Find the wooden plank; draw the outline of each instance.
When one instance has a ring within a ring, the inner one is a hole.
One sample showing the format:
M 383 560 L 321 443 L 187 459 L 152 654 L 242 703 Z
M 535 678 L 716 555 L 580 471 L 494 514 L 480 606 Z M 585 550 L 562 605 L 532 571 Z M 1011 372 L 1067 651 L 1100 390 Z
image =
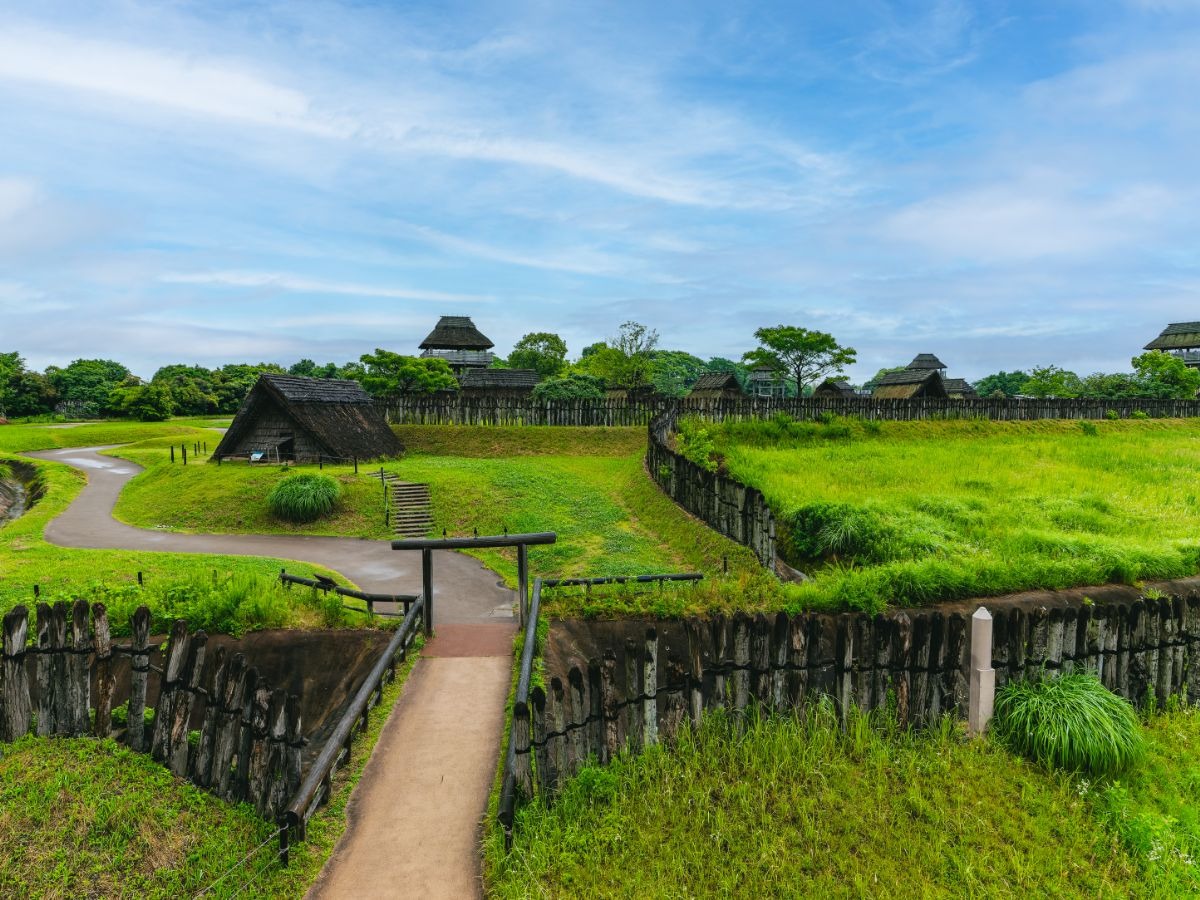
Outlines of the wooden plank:
M 78 600 L 72 605 L 70 653 L 65 654 L 64 663 L 65 687 L 65 718 L 67 733 L 73 735 L 82 735 L 90 733 L 92 726 L 89 720 L 90 696 L 89 658 L 92 648 L 90 621 L 90 606 L 86 601 Z
M 225 680 L 224 690 L 220 699 L 220 710 L 217 722 L 210 783 L 215 793 L 226 799 L 235 798 L 238 789 L 235 767 L 241 744 L 241 722 L 248 677 L 244 655 L 240 653 L 234 655 Z
M 24 660 L 28 635 L 28 609 L 19 603 L 4 615 L 2 642 L 0 646 L 0 742 L 12 742 L 28 733 L 32 723 L 32 705 L 30 687 Z
M 113 669 L 112 650 L 110 627 L 105 604 L 98 602 L 92 605 L 95 665 L 96 697 L 93 733 L 97 738 L 108 738 L 112 731 L 112 703 L 115 684 Z
M 226 647 L 218 647 L 211 668 L 200 738 L 191 775 L 193 782 L 202 787 L 207 787 L 212 784 L 213 764 L 222 700 L 224 696 L 229 669 Z
M 170 770 L 179 777 L 189 776 L 190 745 L 189 736 L 191 719 L 198 692 L 202 683 L 203 667 L 206 654 L 207 634 L 201 630 L 191 636 L 187 663 L 181 674 L 173 703 L 168 755 Z
M 132 640 L 131 645 L 131 691 L 128 708 L 126 740 L 130 747 L 136 751 L 144 750 L 146 745 L 145 735 L 144 716 L 149 670 L 149 630 L 151 618 L 147 606 L 139 606 L 131 619 Z
M 169 640 L 160 690 L 156 707 L 150 747 L 151 755 L 155 760 L 169 764 L 172 749 L 171 738 L 174 721 L 173 707 L 179 683 L 189 656 L 190 637 L 184 620 L 176 620 L 173 624 Z

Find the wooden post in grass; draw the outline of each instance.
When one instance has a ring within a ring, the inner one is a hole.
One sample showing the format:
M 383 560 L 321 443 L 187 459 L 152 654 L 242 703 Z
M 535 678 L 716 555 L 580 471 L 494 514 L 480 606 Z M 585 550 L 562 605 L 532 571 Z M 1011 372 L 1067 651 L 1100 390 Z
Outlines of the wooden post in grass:
M 149 668 L 149 638 L 150 614 L 147 606 L 141 606 L 135 612 L 131 621 L 132 636 L 131 649 L 131 692 L 128 706 L 127 727 L 127 742 L 134 751 L 142 751 L 145 747 L 145 735 L 144 716 Z
M 110 627 L 105 604 L 97 602 L 92 607 L 93 629 L 94 641 L 96 694 L 93 733 L 100 738 L 107 738 L 111 733 L 111 715 L 114 684 Z
M 992 617 L 985 607 L 980 606 L 971 618 L 971 664 L 969 694 L 969 710 L 968 727 L 971 735 L 982 735 L 993 715 L 995 694 L 995 671 L 992 667 Z
M 17 605 L 4 616 L 2 643 L 0 659 L 0 742 L 12 742 L 28 733 L 31 722 L 31 699 L 29 683 L 24 660 L 28 631 L 28 613 L 25 606 Z

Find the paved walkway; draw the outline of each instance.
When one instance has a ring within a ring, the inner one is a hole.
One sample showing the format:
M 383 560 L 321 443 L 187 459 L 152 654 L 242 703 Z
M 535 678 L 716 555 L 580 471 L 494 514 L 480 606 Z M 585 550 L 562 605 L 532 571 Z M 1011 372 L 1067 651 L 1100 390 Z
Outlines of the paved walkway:
M 513 592 L 502 586 L 497 576 L 474 559 L 455 552 L 437 551 L 434 556 L 434 616 L 436 636 L 426 645 L 356 787 L 348 807 L 348 828 L 308 896 L 322 900 L 367 900 L 396 897 L 468 898 L 481 896 L 479 828 L 497 763 L 511 668 Z M 135 463 L 100 455 L 96 447 L 37 452 L 28 456 L 67 464 L 87 472 L 88 484 L 71 505 L 45 528 L 46 539 L 59 546 L 261 556 L 308 561 L 338 571 L 367 591 L 383 593 L 420 593 L 420 553 L 392 551 L 389 542 L 333 537 L 180 534 L 134 528 L 111 519 L 113 507 L 123 486 L 141 470 Z
M 250 555 L 311 562 L 338 571 L 368 593 L 421 593 L 420 552 L 391 550 L 390 542 L 355 538 L 276 535 L 186 534 L 137 528 L 113 520 L 112 511 L 122 489 L 142 468 L 134 463 L 97 453 L 108 446 L 43 451 L 26 454 L 31 457 L 66 464 L 86 472 L 89 482 L 73 503 L 44 529 L 46 539 L 57 546 L 233 555 Z M 446 623 L 512 621 L 513 592 L 502 585 L 498 576 L 473 558 L 456 552 L 434 551 L 434 623 Z

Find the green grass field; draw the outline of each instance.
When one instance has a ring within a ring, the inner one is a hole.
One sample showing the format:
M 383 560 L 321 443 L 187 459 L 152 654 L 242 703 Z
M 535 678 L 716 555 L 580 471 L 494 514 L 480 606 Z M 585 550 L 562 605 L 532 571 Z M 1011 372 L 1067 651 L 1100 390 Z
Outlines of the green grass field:
M 499 897 L 1061 897 L 1193 897 L 1200 889 L 1200 828 L 1197 823 L 1200 806 L 1200 712 L 1190 710 L 1153 717 L 1146 730 L 1152 754 L 1148 763 L 1119 782 L 1098 783 L 1045 770 L 1010 754 L 993 741 L 963 741 L 949 723 L 929 734 L 874 728 L 861 716 L 842 730 L 833 713 L 807 719 L 752 720 L 743 733 L 724 718 L 710 718 L 698 734 L 686 733 L 674 749 L 657 747 L 636 758 L 622 757 L 606 769 L 587 769 L 573 780 L 550 810 L 534 804 L 519 813 L 514 851 L 505 857 L 499 833 L 491 831 L 485 851 L 490 894 Z
M 780 551 L 792 564 L 813 576 L 812 583 L 788 588 L 791 605 L 879 609 L 886 605 L 921 606 L 940 600 L 995 595 L 1028 589 L 1125 583 L 1185 576 L 1200 572 L 1200 493 L 1195 482 L 1200 463 L 1200 420 L 1159 420 L 1088 423 L 948 421 L 916 423 L 751 423 L 709 427 L 716 449 L 733 475 L 765 492 L 780 524 Z
M 131 611 L 143 602 L 151 608 L 157 628 L 179 616 L 194 627 L 234 633 L 258 628 L 319 626 L 342 623 L 341 613 L 305 591 L 283 592 L 273 584 L 282 562 L 266 558 L 111 550 L 83 550 L 55 547 L 41 537 L 45 525 L 69 505 L 86 483 L 83 473 L 61 464 L 38 462 L 45 485 L 45 496 L 21 517 L 0 528 L 0 612 L 20 603 L 33 604 L 33 585 L 39 586 L 42 600 L 103 600 L 109 607 L 115 632 L 124 634 Z M 60 429 L 43 426 L 0 426 L 0 442 L 12 453 L 16 450 L 90 445 L 128 441 L 171 442 L 213 440 L 215 433 L 177 422 L 152 424 L 115 422 Z M 304 563 L 288 562 L 287 567 L 298 574 L 331 573 Z M 144 587 L 137 585 L 137 573 L 143 572 Z

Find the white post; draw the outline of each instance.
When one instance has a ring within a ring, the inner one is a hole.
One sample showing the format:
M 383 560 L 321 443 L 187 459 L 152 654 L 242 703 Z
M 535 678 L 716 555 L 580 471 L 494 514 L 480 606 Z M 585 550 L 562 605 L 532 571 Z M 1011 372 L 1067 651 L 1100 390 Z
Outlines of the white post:
M 972 615 L 971 630 L 971 652 L 968 726 L 969 734 L 982 735 L 993 715 L 995 694 L 995 671 L 992 667 L 992 644 L 993 620 L 986 608 L 981 607 Z

